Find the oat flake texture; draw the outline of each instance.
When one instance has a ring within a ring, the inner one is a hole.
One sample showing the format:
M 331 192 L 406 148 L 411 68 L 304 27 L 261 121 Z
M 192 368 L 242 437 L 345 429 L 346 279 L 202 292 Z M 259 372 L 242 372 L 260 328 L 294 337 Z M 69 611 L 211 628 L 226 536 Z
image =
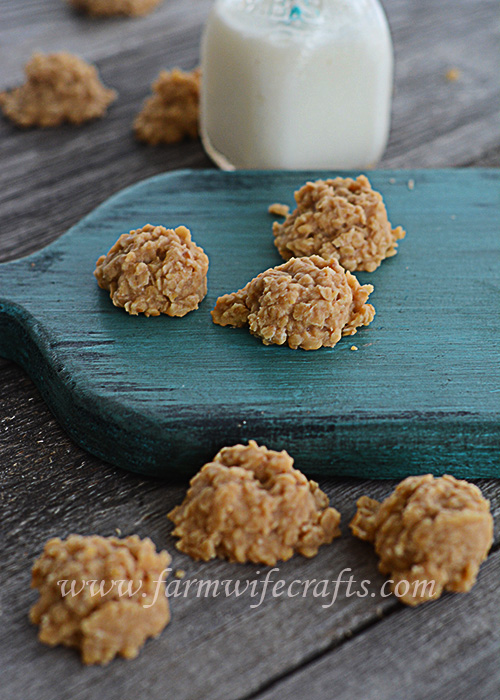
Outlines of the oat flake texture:
M 288 561 L 296 552 L 308 557 L 316 556 L 319 547 L 339 536 L 340 513 L 329 506 L 329 499 L 314 481 L 310 481 L 299 471 L 293 468 L 293 460 L 285 451 L 275 452 L 251 440 L 247 446 L 239 445 L 224 448 L 193 477 L 183 503 L 172 510 L 168 516 L 176 526 L 173 533 L 178 539 L 177 548 L 195 559 L 207 561 L 215 557 L 224 558 L 234 562 L 252 562 L 273 565 L 279 560 Z
M 152 145 L 177 143 L 185 138 L 197 139 L 198 135 L 199 113 L 199 100 L 201 72 L 198 68 L 192 72 L 185 72 L 174 68 L 171 72 L 161 71 L 157 79 L 152 85 L 153 95 L 146 100 L 141 111 L 137 116 L 134 123 L 135 134 L 138 139 Z
M 145 15 L 152 11 L 162 0 L 66 0 L 76 9 L 87 13 L 92 16 L 112 16 L 117 15 L 138 16 Z
M 395 255 L 397 251 L 397 240 L 405 237 L 405 231 L 400 227 L 391 229 L 383 199 L 379 192 L 373 190 L 367 177 L 361 174 L 356 180 L 349 178 L 338 178 L 305 183 L 295 194 L 297 208 L 287 216 L 283 223 L 274 222 L 273 227 L 275 244 L 283 258 L 310 256 L 315 254 L 327 259 L 335 258 L 347 270 L 373 271 L 380 265 L 383 259 Z
M 448 475 L 436 479 L 431 475 L 410 477 L 402 481 L 391 495 L 381 503 L 364 495 L 357 503 L 358 510 L 350 525 L 354 536 L 374 543 L 376 551 L 380 558 L 379 569 L 393 580 L 392 590 L 399 584 L 400 601 L 413 606 L 439 597 L 443 591 L 466 592 L 474 585 L 481 562 L 485 559 L 493 540 L 493 522 L 488 502 L 475 485 Z M 434 581 L 434 593 L 417 585 L 424 581 Z
M 35 561 L 32 572 L 32 587 L 38 589 L 40 596 L 30 612 L 30 620 L 39 627 L 39 640 L 51 646 L 62 645 L 79 649 L 84 664 L 108 664 L 117 654 L 129 659 L 136 657 L 147 638 L 158 636 L 170 620 L 170 613 L 165 591 L 165 571 L 171 560 L 166 550 L 157 553 L 152 540 L 132 536 L 122 539 L 110 537 L 70 535 L 65 541 L 55 538 L 48 541 L 41 556 Z M 59 581 L 68 581 L 65 597 Z M 122 588 L 112 585 L 112 581 L 123 581 Z M 162 580 L 156 597 L 157 580 Z M 94 589 L 86 582 L 97 581 Z M 74 581 L 74 596 L 69 590 Z
M 25 67 L 27 81 L 24 85 L 9 92 L 0 93 L 0 106 L 7 117 L 21 127 L 52 127 L 67 122 L 77 125 L 105 114 L 108 106 L 117 96 L 115 91 L 104 87 L 100 81 L 96 68 L 70 53 L 63 52 L 47 55 L 35 53 Z
M 308 350 L 334 346 L 342 336 L 355 334 L 358 327 L 369 324 L 375 315 L 374 307 L 366 302 L 373 289 L 372 285 L 360 285 L 355 277 L 343 269 L 335 259 L 327 261 L 317 255 L 305 258 L 293 258 L 284 264 L 261 273 L 240 290 L 220 297 L 212 313 L 214 323 L 224 326 L 228 325 L 236 327 L 248 325 L 251 333 L 261 338 L 264 344 L 288 344 L 292 349 L 301 348 Z
M 182 225 L 174 230 L 148 224 L 141 229 L 134 230 L 121 236 L 106 255 L 98 259 L 94 273 L 100 287 L 109 291 L 114 306 L 123 307 L 129 314 L 136 315 L 143 312 L 146 316 L 157 316 L 162 313 L 171 316 L 183 316 L 197 307 L 207 293 L 207 280 L 208 258 L 202 249 L 192 241 L 190 231 Z

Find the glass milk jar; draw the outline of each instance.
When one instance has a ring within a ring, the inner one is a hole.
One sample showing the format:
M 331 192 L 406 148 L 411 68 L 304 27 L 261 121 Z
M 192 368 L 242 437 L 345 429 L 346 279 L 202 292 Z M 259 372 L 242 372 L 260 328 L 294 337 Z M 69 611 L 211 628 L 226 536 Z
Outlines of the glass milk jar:
M 373 166 L 383 154 L 389 133 L 393 69 L 392 43 L 386 18 L 378 0 L 216 0 L 203 34 L 201 54 L 202 78 L 200 123 L 203 144 L 210 157 L 223 169 L 248 168 L 278 169 L 355 169 Z

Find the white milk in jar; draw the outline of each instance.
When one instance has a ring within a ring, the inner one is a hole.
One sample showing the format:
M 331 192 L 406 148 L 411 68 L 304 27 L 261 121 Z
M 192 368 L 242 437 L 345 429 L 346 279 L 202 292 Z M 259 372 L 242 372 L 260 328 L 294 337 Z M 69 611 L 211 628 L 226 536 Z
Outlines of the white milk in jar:
M 383 153 L 389 133 L 393 67 L 392 43 L 386 19 L 378 0 L 236 0 L 216 0 L 205 30 L 202 42 L 201 134 L 205 149 L 215 162 L 224 169 L 245 168 L 282 169 L 360 169 L 374 165 Z

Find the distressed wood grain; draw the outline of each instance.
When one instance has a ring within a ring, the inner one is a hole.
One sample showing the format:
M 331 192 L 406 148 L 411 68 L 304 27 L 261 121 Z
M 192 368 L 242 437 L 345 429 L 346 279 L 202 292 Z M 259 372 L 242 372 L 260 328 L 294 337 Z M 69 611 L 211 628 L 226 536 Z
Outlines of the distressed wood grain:
M 361 697 L 365 700 L 395 700 L 403 696 L 421 700 L 437 697 L 446 700 L 469 697 L 475 700 L 490 700 L 499 696 L 498 662 L 500 650 L 499 618 L 500 594 L 497 588 L 484 595 L 482 583 L 486 578 L 500 580 L 500 551 L 495 551 L 484 567 L 477 585 L 466 599 L 455 599 L 442 614 L 436 614 L 435 602 L 412 611 L 405 609 L 385 619 L 374 627 L 348 641 L 339 649 L 324 655 L 281 683 L 271 684 L 267 691 L 250 696 L 259 700 L 270 700 L 277 697 L 277 693 L 288 700 L 298 700 L 307 696 L 315 698 L 328 698 L 334 689 L 336 697 Z
M 500 320 L 490 315 L 500 291 L 500 217 L 497 204 L 500 170 L 461 170 L 372 171 L 371 183 L 384 196 L 393 225 L 402 224 L 408 232 L 396 255 L 374 272 L 356 274 L 361 283 L 372 283 L 376 316 L 369 326 L 331 348 L 308 353 L 283 346 L 266 347 L 244 329 L 223 329 L 213 324 L 210 313 L 220 295 L 241 288 L 260 272 L 282 261 L 273 244 L 268 202 L 292 202 L 292 192 L 306 180 L 329 176 L 318 172 L 267 172 L 229 173 L 189 170 L 145 180 L 113 197 L 52 245 L 21 261 L 0 265 L 0 354 L 17 360 L 26 369 L 69 434 L 84 448 L 112 463 L 142 473 L 168 477 L 191 474 L 225 445 L 255 439 L 273 449 L 287 448 L 306 473 L 399 479 L 412 473 L 453 471 L 458 477 L 500 476 L 500 420 L 498 363 L 494 340 L 500 336 Z M 148 223 L 187 226 L 209 257 L 208 292 L 199 309 L 181 319 L 132 317 L 114 307 L 92 277 L 95 261 L 123 233 Z M 460 288 L 460 304 L 453 292 Z M 353 340 L 359 351 L 350 351 Z
M 163 698 L 165 691 L 180 698 L 244 699 L 273 682 L 268 697 L 289 697 L 280 691 L 280 681 L 294 670 L 320 661 L 326 653 L 327 666 L 336 665 L 334 658 L 357 639 L 366 639 L 362 646 L 371 648 L 371 675 L 375 680 L 382 671 L 386 684 L 391 680 L 388 659 L 408 667 L 406 672 L 416 678 L 426 662 L 442 660 L 442 645 L 452 619 L 470 617 L 470 626 L 456 624 L 460 647 L 451 661 L 460 678 L 460 653 L 484 631 L 481 655 L 494 653 L 495 616 L 491 614 L 496 599 L 498 553 L 484 567 L 472 595 L 447 595 L 431 605 L 425 619 L 432 620 L 432 631 L 442 627 L 434 645 L 427 623 L 415 623 L 411 650 L 422 651 L 405 656 L 402 641 L 391 643 L 391 629 L 401 635 L 415 611 L 409 611 L 391 597 L 382 598 L 379 591 L 384 579 L 376 570 L 376 559 L 371 546 L 351 537 L 347 525 L 355 510 L 355 500 L 365 492 L 381 500 L 393 489 L 394 482 L 321 479 L 320 483 L 342 515 L 342 537 L 323 549 L 315 559 L 293 558 L 272 575 L 275 581 L 336 579 L 344 569 L 351 569 L 356 581 L 369 580 L 369 597 L 347 596 L 345 585 L 340 587 L 337 600 L 325 609 L 334 596 L 285 599 L 268 595 L 260 606 L 258 597 L 206 598 L 193 595 L 171 599 L 172 622 L 158 640 L 151 640 L 135 662 L 114 661 L 107 669 L 82 667 L 75 652 L 41 646 L 25 614 L 37 595 L 29 590 L 29 565 L 50 536 L 66 536 L 73 531 L 106 535 L 135 533 L 152 538 L 158 547 L 166 547 L 173 556 L 173 568 L 186 570 L 186 580 L 262 580 L 269 568 L 252 565 L 238 566 L 223 562 L 195 563 L 175 549 L 166 512 L 183 497 L 184 484 L 168 485 L 159 480 L 143 478 L 117 470 L 73 447 L 68 454 L 63 434 L 28 381 L 13 367 L 3 381 L 7 390 L 20 385 L 31 397 L 29 415 L 24 414 L 22 401 L 11 393 L 6 405 L 7 421 L 2 422 L 3 435 L 12 431 L 2 473 L 3 510 L 9 511 L 9 523 L 0 523 L 0 536 L 3 541 L 0 642 L 3 696 L 7 698 L 91 698 L 90 692 L 114 699 L 130 697 L 139 683 L 143 698 Z M 500 495 L 495 482 L 480 479 L 477 483 L 491 500 L 496 525 L 494 550 L 499 547 Z M 382 642 L 369 642 L 382 620 L 386 625 L 382 637 L 390 647 L 381 666 L 377 666 Z M 473 674 L 477 659 L 471 649 L 462 682 Z M 348 698 L 357 676 L 349 669 L 345 691 L 337 696 Z M 361 653 L 338 667 L 340 672 L 366 660 Z M 330 698 L 327 683 L 311 697 Z M 446 654 L 456 643 L 456 637 L 450 637 Z M 398 662 L 397 649 L 404 657 Z
M 201 27 L 211 5 L 208 0 L 168 0 L 154 14 L 139 20 L 89 20 L 76 15 L 59 0 L 2 0 L 2 10 L 6 18 L 0 27 L 0 89 L 22 82 L 22 67 L 33 49 L 48 51 L 70 48 L 87 59 L 96 62 L 106 83 L 118 90 L 120 96 L 105 119 L 78 129 L 63 127 L 41 133 L 34 130 L 23 132 L 0 119 L 0 159 L 6 174 L 0 194 L 2 217 L 1 260 L 31 252 L 53 240 L 114 192 L 145 177 L 178 167 L 206 167 L 210 165 L 198 142 L 169 147 L 151 148 L 135 142 L 131 130 L 133 119 L 150 90 L 149 85 L 161 68 L 179 65 L 186 70 L 197 64 Z M 384 3 L 393 33 L 396 61 L 392 126 L 389 145 L 380 167 L 403 168 L 471 165 L 493 152 L 500 140 L 500 131 L 497 117 L 500 89 L 496 75 L 498 32 L 496 0 L 441 2 L 434 0 L 392 0 Z M 452 66 L 461 70 L 459 81 L 449 83 L 444 74 Z M 28 205 L 18 194 L 24 189 L 26 173 L 30 173 Z M 491 164 L 499 165 L 498 153 Z
M 128 663 L 118 661 L 106 669 L 84 669 L 71 651 L 41 647 L 25 615 L 36 596 L 29 588 L 29 566 L 47 538 L 75 531 L 148 535 L 174 553 L 166 512 L 182 495 L 186 484 L 169 485 L 120 471 L 83 452 L 60 430 L 31 382 L 17 366 L 0 359 L 0 678 L 2 699 L 51 700 L 103 698 L 196 698 L 303 697 L 350 700 L 355 693 L 370 700 L 473 697 L 479 700 L 500 696 L 497 641 L 499 488 L 497 479 L 477 482 L 492 501 L 496 522 L 495 546 L 470 596 L 447 596 L 413 612 L 391 599 L 347 599 L 344 595 L 327 611 L 312 597 L 291 607 L 276 598 L 251 611 L 247 601 L 172 600 L 173 622 L 160 639 L 148 643 L 138 660 Z M 54 240 L 111 194 L 145 177 L 181 167 L 211 167 L 198 142 L 154 149 L 135 143 L 130 126 L 159 69 L 176 65 L 188 69 L 197 64 L 200 30 L 211 4 L 208 0 L 166 0 L 151 16 L 138 20 L 91 21 L 74 13 L 60 0 L 2 0 L 0 8 L 0 90 L 22 81 L 22 67 L 33 50 L 71 49 L 97 64 L 105 81 L 121 93 L 106 119 L 81 128 L 22 132 L 0 119 L 0 260 L 9 260 L 34 251 Z M 387 167 L 499 166 L 500 158 L 497 63 L 498 9 L 497 0 L 384 0 L 395 42 L 396 70 L 391 140 L 381 165 Z M 344 535 L 313 560 L 294 559 L 281 569 L 287 581 L 297 576 L 330 577 L 348 566 L 372 581 L 375 593 L 381 582 L 371 547 L 351 539 L 345 527 L 354 510 L 354 500 L 363 493 L 383 498 L 394 484 L 325 478 L 320 482 L 342 512 Z M 232 567 L 220 562 L 201 567 L 175 553 L 174 564 L 186 570 L 188 576 L 256 576 L 255 567 Z M 451 66 L 461 69 L 460 80 L 450 84 L 444 75 Z

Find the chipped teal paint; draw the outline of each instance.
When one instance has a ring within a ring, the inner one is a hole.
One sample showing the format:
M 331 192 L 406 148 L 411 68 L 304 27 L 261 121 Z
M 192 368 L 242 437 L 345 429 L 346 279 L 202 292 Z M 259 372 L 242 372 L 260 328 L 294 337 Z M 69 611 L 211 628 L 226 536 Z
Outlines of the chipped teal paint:
M 212 170 L 170 173 L 145 181 L 114 196 L 46 249 L 24 259 L 0 265 L 0 353 L 25 367 L 65 430 L 84 448 L 108 461 L 134 471 L 170 477 L 193 472 L 223 445 L 254 438 L 273 448 L 287 448 L 307 473 L 387 478 L 422 472 L 450 472 L 460 477 L 500 476 L 500 416 L 499 317 L 500 233 L 498 200 L 499 170 L 373 171 L 370 176 L 375 187 L 383 192 L 393 224 L 402 224 L 408 232 L 397 256 L 385 262 L 375 273 L 358 275 L 376 286 L 372 299 L 378 312 L 372 325 L 330 349 L 308 352 L 265 346 L 242 329 L 215 327 L 209 313 L 218 295 L 240 288 L 256 273 L 281 261 L 273 245 L 267 205 L 275 201 L 292 203 L 292 192 L 306 179 L 328 173 L 222 172 Z M 112 306 L 106 293 L 98 288 L 91 273 L 98 255 L 107 251 L 119 234 L 148 222 L 188 226 L 210 257 L 209 294 L 198 310 L 182 319 L 132 317 Z M 416 183 L 413 192 L 406 185 L 410 178 Z M 354 341 L 359 352 L 349 349 Z

